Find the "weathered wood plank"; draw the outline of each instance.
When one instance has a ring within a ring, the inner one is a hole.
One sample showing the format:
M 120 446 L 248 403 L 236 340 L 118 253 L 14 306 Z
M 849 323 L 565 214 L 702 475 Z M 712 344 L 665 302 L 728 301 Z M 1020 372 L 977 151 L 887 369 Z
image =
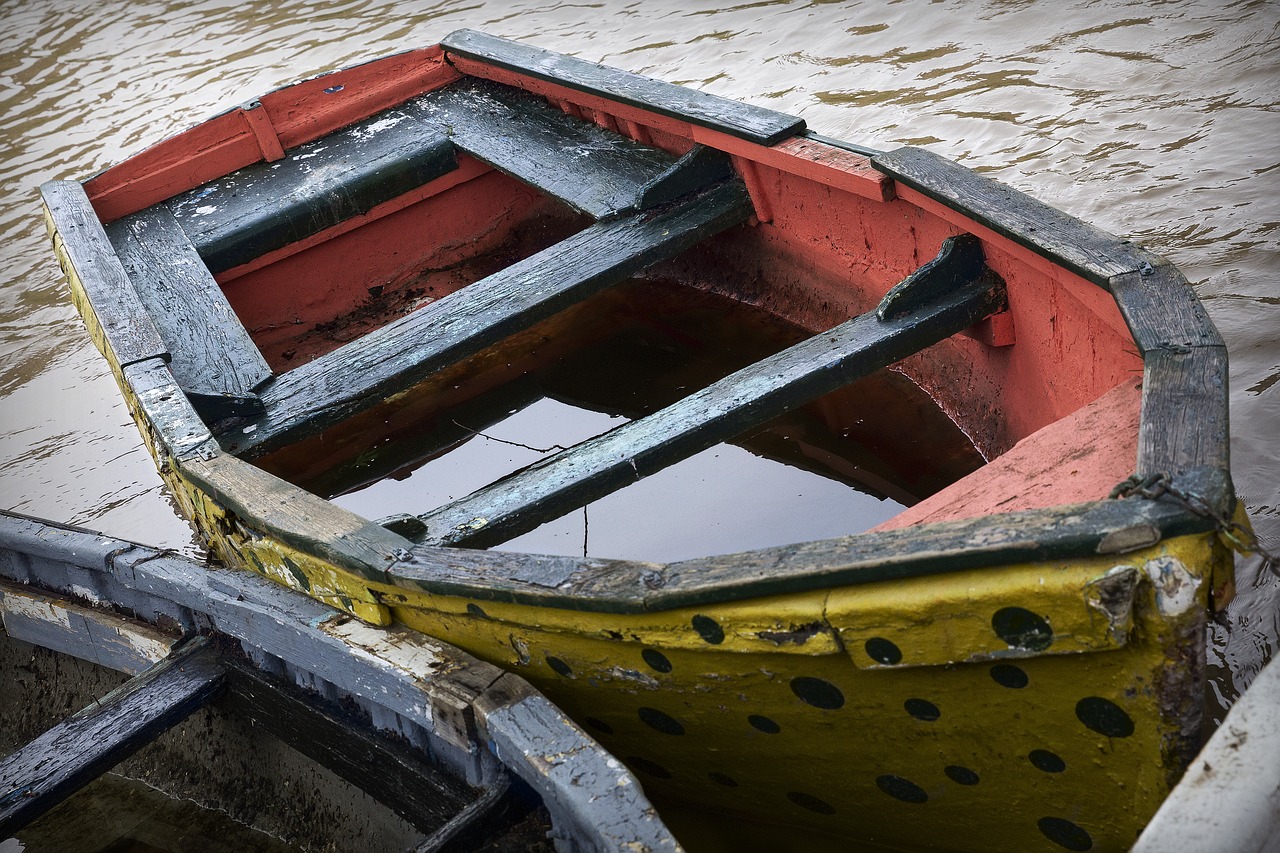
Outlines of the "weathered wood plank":
M 367 729 L 365 723 L 314 696 L 275 680 L 244 664 L 230 663 L 229 689 L 223 706 L 248 719 L 364 791 L 427 834 L 446 824 L 478 795 L 460 781 L 428 763 L 411 750 Z
M 330 502 L 305 492 L 253 465 L 225 453 L 209 459 L 194 458 L 180 461 L 179 466 L 184 477 L 248 525 L 304 552 L 314 553 L 354 574 L 376 582 L 384 579 L 383 571 L 406 545 L 406 540 Z M 246 543 L 238 549 L 248 554 L 252 543 Z
M 541 795 L 554 819 L 566 815 L 570 824 L 594 827 L 595 842 L 608 850 L 677 851 L 681 848 L 645 796 L 635 776 L 572 722 L 564 713 L 520 679 L 509 674 L 495 683 L 475 704 L 488 742 L 506 764 Z M 581 795 L 583 789 L 592 791 L 590 798 Z
M 204 639 L 196 639 L 94 704 L 71 716 L 0 762 L 0 834 L 7 835 L 21 828 L 206 704 L 222 684 L 225 672 L 214 649 Z
M 106 232 L 138 295 L 171 354 L 170 371 L 201 415 L 210 421 L 233 415 L 247 415 L 262 411 L 261 403 L 253 392 L 273 373 L 180 225 L 166 206 L 155 206 L 109 225 Z
M 497 544 L 765 422 L 964 329 L 1004 306 L 1004 283 L 982 265 L 980 247 L 970 238 L 960 245 L 951 238 L 938 258 L 903 283 L 908 290 L 891 293 L 898 302 L 907 302 L 911 287 L 931 294 L 935 280 L 964 285 L 915 309 L 880 320 L 874 312 L 862 315 L 741 370 L 664 409 L 544 459 L 477 492 L 420 517 L 428 529 L 423 541 L 431 544 L 485 547 Z M 972 250 L 953 249 L 967 244 Z
M 73 181 L 49 181 L 40 187 L 54 237 L 55 249 L 70 280 L 73 299 L 100 350 L 117 367 L 156 357 L 168 359 L 168 350 L 138 297 L 81 185 Z
M 1222 347 L 1224 343 L 1204 307 L 1183 275 L 1174 267 L 1157 256 L 1150 255 L 1150 265 L 1143 270 L 1116 276 L 1110 280 L 1109 287 L 1141 353 L 1145 355 L 1156 350 L 1181 350 L 1192 347 Z
M 662 150 L 646 146 L 555 109 L 543 99 L 511 87 L 472 78 L 418 98 L 403 106 L 428 125 L 448 134 L 456 147 L 598 219 L 637 208 L 641 190 L 675 163 L 675 158 Z
M 158 460 L 198 457 L 207 458 L 219 449 L 206 425 L 179 386 L 166 364 L 159 359 L 151 359 L 129 365 L 122 371 L 125 381 L 134 396 L 135 418 L 141 416 L 140 430 Z
M 1175 476 L 1206 467 L 1229 471 L 1228 360 L 1226 346 L 1198 346 L 1181 349 L 1160 349 L 1148 351 L 1144 356 L 1143 409 L 1138 442 L 1138 474 L 1145 475 L 1164 473 Z
M 284 159 L 274 163 L 256 163 L 176 197 L 168 205 L 213 274 L 222 272 L 329 228 L 441 176 L 458 166 L 453 148 L 446 136 L 407 112 L 393 109 L 291 150 Z
M 872 157 L 872 164 L 898 181 L 951 208 L 963 213 L 996 232 L 1069 269 L 1100 286 L 1107 287 L 1112 277 L 1140 269 L 1150 256 L 1139 248 L 992 179 L 980 175 L 958 164 L 920 148 L 904 147 Z
M 772 145 L 805 129 L 804 120 L 771 110 L 735 101 L 478 32 L 464 29 L 449 34 L 441 43 L 447 54 L 464 56 L 494 66 L 552 82 L 766 145 Z
M 147 625 L 120 617 L 106 610 L 87 607 L 61 597 L 41 592 L 38 588 L 22 587 L 0 582 L 0 623 L 10 637 L 74 656 L 109 668 L 135 675 L 142 672 L 167 655 L 177 638 L 162 633 Z
M 669 209 L 599 223 L 570 238 L 295 369 L 262 390 L 266 413 L 219 436 L 229 450 L 245 457 L 258 455 L 319 431 L 380 401 L 385 395 L 406 388 L 446 366 L 461 361 L 508 336 L 744 220 L 751 210 L 741 184 L 729 182 Z
M 733 168 L 729 157 L 723 152 L 696 143 L 693 148 L 672 165 L 641 188 L 637 205 L 641 210 L 670 202 L 709 185 L 726 179 L 733 175 Z

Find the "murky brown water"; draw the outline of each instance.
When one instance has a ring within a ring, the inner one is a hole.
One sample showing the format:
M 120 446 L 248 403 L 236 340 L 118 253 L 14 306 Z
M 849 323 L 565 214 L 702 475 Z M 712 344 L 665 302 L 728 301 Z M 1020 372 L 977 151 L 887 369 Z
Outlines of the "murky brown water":
M 106 0 L 89 7 L 64 0 L 3 0 L 0 4 L 0 137 L 5 142 L 0 213 L 0 507 L 100 528 L 112 534 L 192 551 L 190 530 L 172 509 L 112 383 L 70 306 L 39 222 L 35 187 L 46 179 L 86 176 L 223 108 L 300 77 L 439 38 L 465 25 L 800 115 L 819 133 L 886 149 L 905 143 L 927 146 L 1111 231 L 1132 237 L 1173 259 L 1196 285 L 1230 346 L 1235 481 L 1265 541 L 1280 548 L 1280 461 L 1276 425 L 1280 420 L 1280 204 L 1276 66 L 1280 5 L 1273 2 L 1129 3 L 958 0 L 949 3 L 679 0 L 542 4 L 523 2 L 371 2 L 244 4 Z M 1214 634 L 1213 662 L 1224 667 L 1216 687 L 1226 696 L 1243 687 L 1272 651 L 1280 631 L 1280 582 L 1254 558 L 1239 563 L 1240 595 Z

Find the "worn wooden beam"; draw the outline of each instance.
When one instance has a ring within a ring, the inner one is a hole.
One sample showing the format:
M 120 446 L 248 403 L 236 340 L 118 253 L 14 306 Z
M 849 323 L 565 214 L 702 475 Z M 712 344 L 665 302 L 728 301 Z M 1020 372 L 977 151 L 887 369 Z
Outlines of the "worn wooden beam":
M 1132 334 L 1140 352 L 1145 356 L 1152 351 L 1180 351 L 1196 347 L 1224 347 L 1224 342 L 1204 307 L 1183 275 L 1173 266 L 1157 256 L 1149 255 L 1150 264 L 1142 269 L 1113 277 L 1108 285 Z
M 885 320 L 873 312 L 855 318 L 737 372 L 664 409 L 544 459 L 477 492 L 420 517 L 428 529 L 423 541 L 431 544 L 485 547 L 497 544 L 750 429 L 964 329 L 1004 306 L 1004 283 L 983 265 L 981 251 L 974 237 L 949 239 L 939 257 L 907 280 L 886 299 Z M 903 312 L 892 306 L 911 305 L 910 293 L 922 290 L 927 301 Z M 942 282 L 950 291 L 940 295 L 935 283 Z
M 267 411 L 246 424 L 241 422 L 219 436 L 228 450 L 250 458 L 315 433 L 379 402 L 388 394 L 399 391 L 587 297 L 744 220 L 751 210 L 742 186 L 731 181 L 667 209 L 599 223 L 551 247 L 279 377 L 261 392 Z
M 150 358 L 169 358 L 167 347 L 142 305 L 81 185 L 73 181 L 49 181 L 40 188 L 59 260 L 71 286 L 73 300 L 98 348 L 113 366 L 118 368 Z
M 1140 269 L 1150 256 L 1140 248 L 1030 197 L 1010 187 L 923 149 L 905 147 L 872 156 L 872 165 L 901 183 L 969 217 L 1000 234 L 1106 288 L 1111 277 Z
M 1143 410 L 1139 433 L 1137 472 L 1143 476 L 1160 473 L 1175 476 L 1206 467 L 1229 472 L 1228 359 L 1226 347 L 1219 346 L 1149 351 L 1145 356 L 1143 379 Z M 1229 516 L 1231 506 L 1221 506 L 1214 509 Z
M 482 731 L 491 748 L 504 758 L 509 768 L 540 792 L 553 816 L 573 815 L 569 823 L 592 826 L 601 850 L 675 851 L 683 849 L 663 823 L 631 773 L 580 728 L 566 714 L 516 676 L 507 673 L 475 701 Z M 587 798 L 576 793 L 586 787 L 595 795 Z
M 705 93 L 478 32 L 464 29 L 449 34 L 441 43 L 450 58 L 462 57 L 637 107 L 766 145 L 772 145 L 805 129 L 805 120 L 774 111 Z M 483 69 L 463 68 L 469 73 L 481 73 Z
M 546 100 L 511 87 L 472 78 L 410 101 L 404 108 L 427 125 L 447 134 L 458 148 L 598 219 L 636 208 L 643 189 L 676 162 L 674 157 L 661 149 L 645 146 L 552 107 Z
M 213 647 L 204 639 L 195 639 L 165 659 L 0 761 L 0 836 L 13 833 L 76 792 L 80 788 L 204 706 L 221 686 L 226 672 Z
M 457 167 L 455 152 L 446 135 L 401 109 L 387 111 L 290 150 L 282 161 L 254 163 L 174 198 L 168 205 L 211 271 L 217 273 L 245 264 L 266 253 L 315 234 L 425 184 Z
M 106 232 L 143 306 L 156 326 L 171 355 L 169 369 L 198 412 L 208 421 L 262 412 L 262 403 L 253 392 L 272 376 L 271 370 L 181 226 L 167 207 L 161 205 L 144 210 L 109 225 Z

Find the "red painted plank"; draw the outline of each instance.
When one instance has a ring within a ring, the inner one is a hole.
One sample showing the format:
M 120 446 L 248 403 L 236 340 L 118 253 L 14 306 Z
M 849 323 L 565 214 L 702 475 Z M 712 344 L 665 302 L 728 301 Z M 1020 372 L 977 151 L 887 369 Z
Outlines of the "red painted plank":
M 260 104 L 283 149 L 294 147 L 461 78 L 445 61 L 438 46 L 395 55 L 297 83 L 262 96 Z M 244 110 L 235 108 L 161 142 L 87 181 L 84 186 L 100 218 L 106 223 L 145 208 L 263 159 L 263 149 Z

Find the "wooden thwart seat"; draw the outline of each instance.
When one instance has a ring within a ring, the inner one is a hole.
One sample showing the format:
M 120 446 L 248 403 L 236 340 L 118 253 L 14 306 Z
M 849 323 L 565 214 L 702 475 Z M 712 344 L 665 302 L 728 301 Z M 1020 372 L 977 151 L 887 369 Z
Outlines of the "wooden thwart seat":
M 730 181 L 659 211 L 640 213 L 598 223 L 551 247 L 288 372 L 261 390 L 265 411 L 247 422 L 237 421 L 218 436 L 227 449 L 246 459 L 257 456 L 319 431 L 380 402 L 386 395 L 408 388 L 442 368 L 455 364 L 587 297 L 740 222 L 750 214 L 749 198 L 740 182 Z
M 642 189 L 670 168 L 677 158 L 660 149 L 646 146 L 558 110 L 539 97 L 488 81 L 467 79 L 414 99 L 405 105 L 405 110 L 441 133 L 446 133 L 459 149 L 600 220 L 637 208 Z
M 457 167 L 456 154 L 446 134 L 401 110 L 390 110 L 287 152 L 283 159 L 270 163 L 256 163 L 176 197 L 167 204 L 210 270 L 216 274 L 249 262 L 265 254 L 318 233 L 444 175 Z
M 739 371 L 658 412 L 622 426 L 549 457 L 468 496 L 419 517 L 426 529 L 419 540 L 427 544 L 487 547 L 501 543 L 716 444 L 729 439 L 962 330 L 1004 307 L 1004 283 L 986 267 L 977 238 L 967 236 L 947 239 L 939 256 L 892 290 L 877 311 L 864 314 Z
M 0 835 L 7 836 L 38 817 L 208 703 L 223 684 L 226 672 L 211 644 L 202 638 L 192 641 L 97 702 L 59 724 L 0 761 Z
M 107 235 L 142 305 L 153 320 L 170 356 L 170 371 L 203 419 L 210 422 L 229 416 L 248 416 L 262 411 L 262 403 L 254 392 L 273 375 L 271 370 L 171 211 L 161 204 L 108 225 Z

